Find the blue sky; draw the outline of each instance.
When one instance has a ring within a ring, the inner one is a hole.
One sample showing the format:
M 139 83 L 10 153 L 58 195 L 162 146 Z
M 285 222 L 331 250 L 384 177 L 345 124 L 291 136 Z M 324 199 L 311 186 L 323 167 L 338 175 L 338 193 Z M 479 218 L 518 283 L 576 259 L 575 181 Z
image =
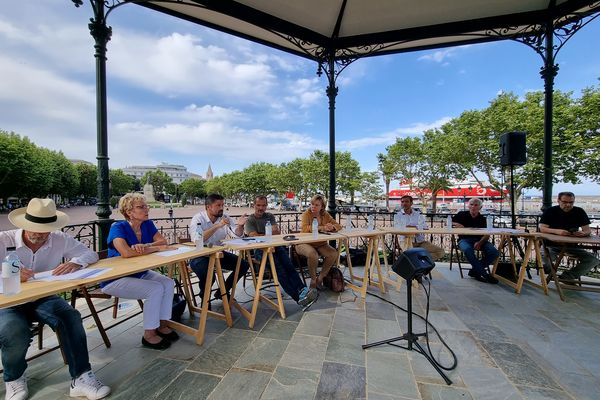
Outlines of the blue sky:
M 190 171 L 204 175 L 209 163 L 216 175 L 243 168 L 257 161 L 277 163 L 308 156 L 314 149 L 328 149 L 328 117 L 325 77 L 317 77 L 315 63 L 272 49 L 195 25 L 133 5 L 125 5 L 108 17 L 114 33 L 108 45 L 109 147 L 110 168 L 120 168 L 131 165 L 153 165 L 163 162 L 184 164 Z M 519 95 L 544 88 L 539 73 L 541 57 L 520 43 L 506 41 L 492 43 L 402 54 L 358 60 L 339 76 L 336 116 L 337 150 L 350 151 L 364 170 L 377 170 L 376 154 L 400 137 L 418 135 L 426 129 L 439 126 L 466 110 L 484 108 L 500 91 L 510 91 Z M 95 110 L 95 75 L 92 38 L 86 25 L 92 13 L 88 3 L 76 9 L 70 1 L 45 0 L 27 1 L 9 0 L 0 10 L 0 128 L 27 136 L 37 145 L 64 152 L 65 156 L 95 162 L 96 150 Z M 556 89 L 573 92 L 578 96 L 582 88 L 598 84 L 600 73 L 600 53 L 597 45 L 600 34 L 600 21 L 596 20 L 577 33 L 562 49 L 557 59 L 560 69 L 556 81 Z M 555 191 L 568 188 L 580 194 L 600 194 L 597 184 L 555 185 Z

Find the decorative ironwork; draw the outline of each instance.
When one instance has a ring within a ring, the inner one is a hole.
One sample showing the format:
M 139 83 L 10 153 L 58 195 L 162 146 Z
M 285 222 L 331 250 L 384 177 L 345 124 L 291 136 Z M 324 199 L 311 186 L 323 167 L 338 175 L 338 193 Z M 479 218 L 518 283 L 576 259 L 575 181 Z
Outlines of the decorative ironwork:
M 510 26 L 494 29 L 486 30 L 482 36 L 496 36 L 519 42 L 529 47 L 541 56 L 545 65 L 550 64 L 554 64 L 557 54 L 567 41 L 578 31 L 600 15 L 599 13 L 590 14 L 590 12 L 585 13 L 570 13 L 552 22 L 552 33 L 554 41 L 549 53 L 546 45 L 548 30 L 546 25 L 541 23 L 520 27 L 514 26 Z M 600 2 L 590 4 L 589 9 L 593 10 L 600 7 Z M 551 54 L 550 59 L 547 58 Z

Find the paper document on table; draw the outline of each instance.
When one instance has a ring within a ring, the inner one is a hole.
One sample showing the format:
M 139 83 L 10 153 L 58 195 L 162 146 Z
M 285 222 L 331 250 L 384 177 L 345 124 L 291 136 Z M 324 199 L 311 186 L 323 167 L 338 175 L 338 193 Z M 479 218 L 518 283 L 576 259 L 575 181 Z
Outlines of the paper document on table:
M 244 238 L 228 240 L 226 242 L 227 244 L 236 245 L 244 245 L 256 243 L 262 243 L 267 242 L 266 238 L 258 237 L 252 237 L 248 238 Z
M 177 249 L 159 252 L 155 253 L 156 255 L 164 257 L 168 257 L 171 256 L 188 252 L 194 250 L 193 248 L 189 247 L 178 247 Z
M 69 280 L 82 279 L 93 278 L 101 275 L 109 271 L 111 268 L 86 268 L 71 273 L 59 275 L 52 275 L 52 271 L 48 271 L 37 273 L 34 276 L 30 281 L 58 281 Z

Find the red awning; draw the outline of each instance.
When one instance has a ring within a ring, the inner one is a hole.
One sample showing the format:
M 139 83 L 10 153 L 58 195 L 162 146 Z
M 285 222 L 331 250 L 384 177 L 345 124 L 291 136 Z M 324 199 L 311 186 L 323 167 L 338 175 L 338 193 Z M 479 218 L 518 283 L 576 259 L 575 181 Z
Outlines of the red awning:
M 441 190 L 437 192 L 437 198 L 446 197 L 444 198 L 483 197 L 487 198 L 494 197 L 501 197 L 500 191 L 494 189 L 481 187 L 480 185 L 475 187 L 467 188 L 452 188 L 449 190 Z M 405 195 L 410 195 L 414 197 L 425 196 L 431 196 L 431 191 L 428 189 L 394 189 L 389 192 L 389 198 L 399 198 Z

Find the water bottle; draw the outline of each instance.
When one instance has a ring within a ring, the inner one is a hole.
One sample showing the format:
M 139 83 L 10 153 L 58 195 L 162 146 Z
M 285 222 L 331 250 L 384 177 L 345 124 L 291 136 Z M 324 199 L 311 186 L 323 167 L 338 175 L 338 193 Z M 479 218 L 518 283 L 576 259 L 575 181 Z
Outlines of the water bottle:
M 352 230 L 352 224 L 351 219 L 349 214 L 345 221 L 345 231 L 349 231 L 348 232 Z
M 313 238 L 317 238 L 318 236 L 318 221 L 316 217 L 314 217 L 312 223 L 312 236 Z
M 268 243 L 272 241 L 272 225 L 270 221 L 267 221 L 265 225 L 265 237 Z
M 367 230 L 372 231 L 374 230 L 374 216 L 371 214 L 368 215 Z
M 21 291 L 20 269 L 21 265 L 20 261 L 15 251 L 15 247 L 9 247 L 5 249 L 7 253 L 2 263 L 2 272 L 1 272 L 3 287 L 3 292 L 5 296 L 15 295 Z
M 446 224 L 447 230 L 452 230 L 452 219 L 451 215 L 448 215 L 446 220 Z
M 494 228 L 493 221 L 493 216 L 491 215 L 487 215 L 486 220 L 486 227 L 487 229 L 491 229 Z
M 195 243 L 197 249 L 202 249 L 204 245 L 203 236 L 203 231 L 201 223 L 198 223 L 196 228 L 196 232 Z

